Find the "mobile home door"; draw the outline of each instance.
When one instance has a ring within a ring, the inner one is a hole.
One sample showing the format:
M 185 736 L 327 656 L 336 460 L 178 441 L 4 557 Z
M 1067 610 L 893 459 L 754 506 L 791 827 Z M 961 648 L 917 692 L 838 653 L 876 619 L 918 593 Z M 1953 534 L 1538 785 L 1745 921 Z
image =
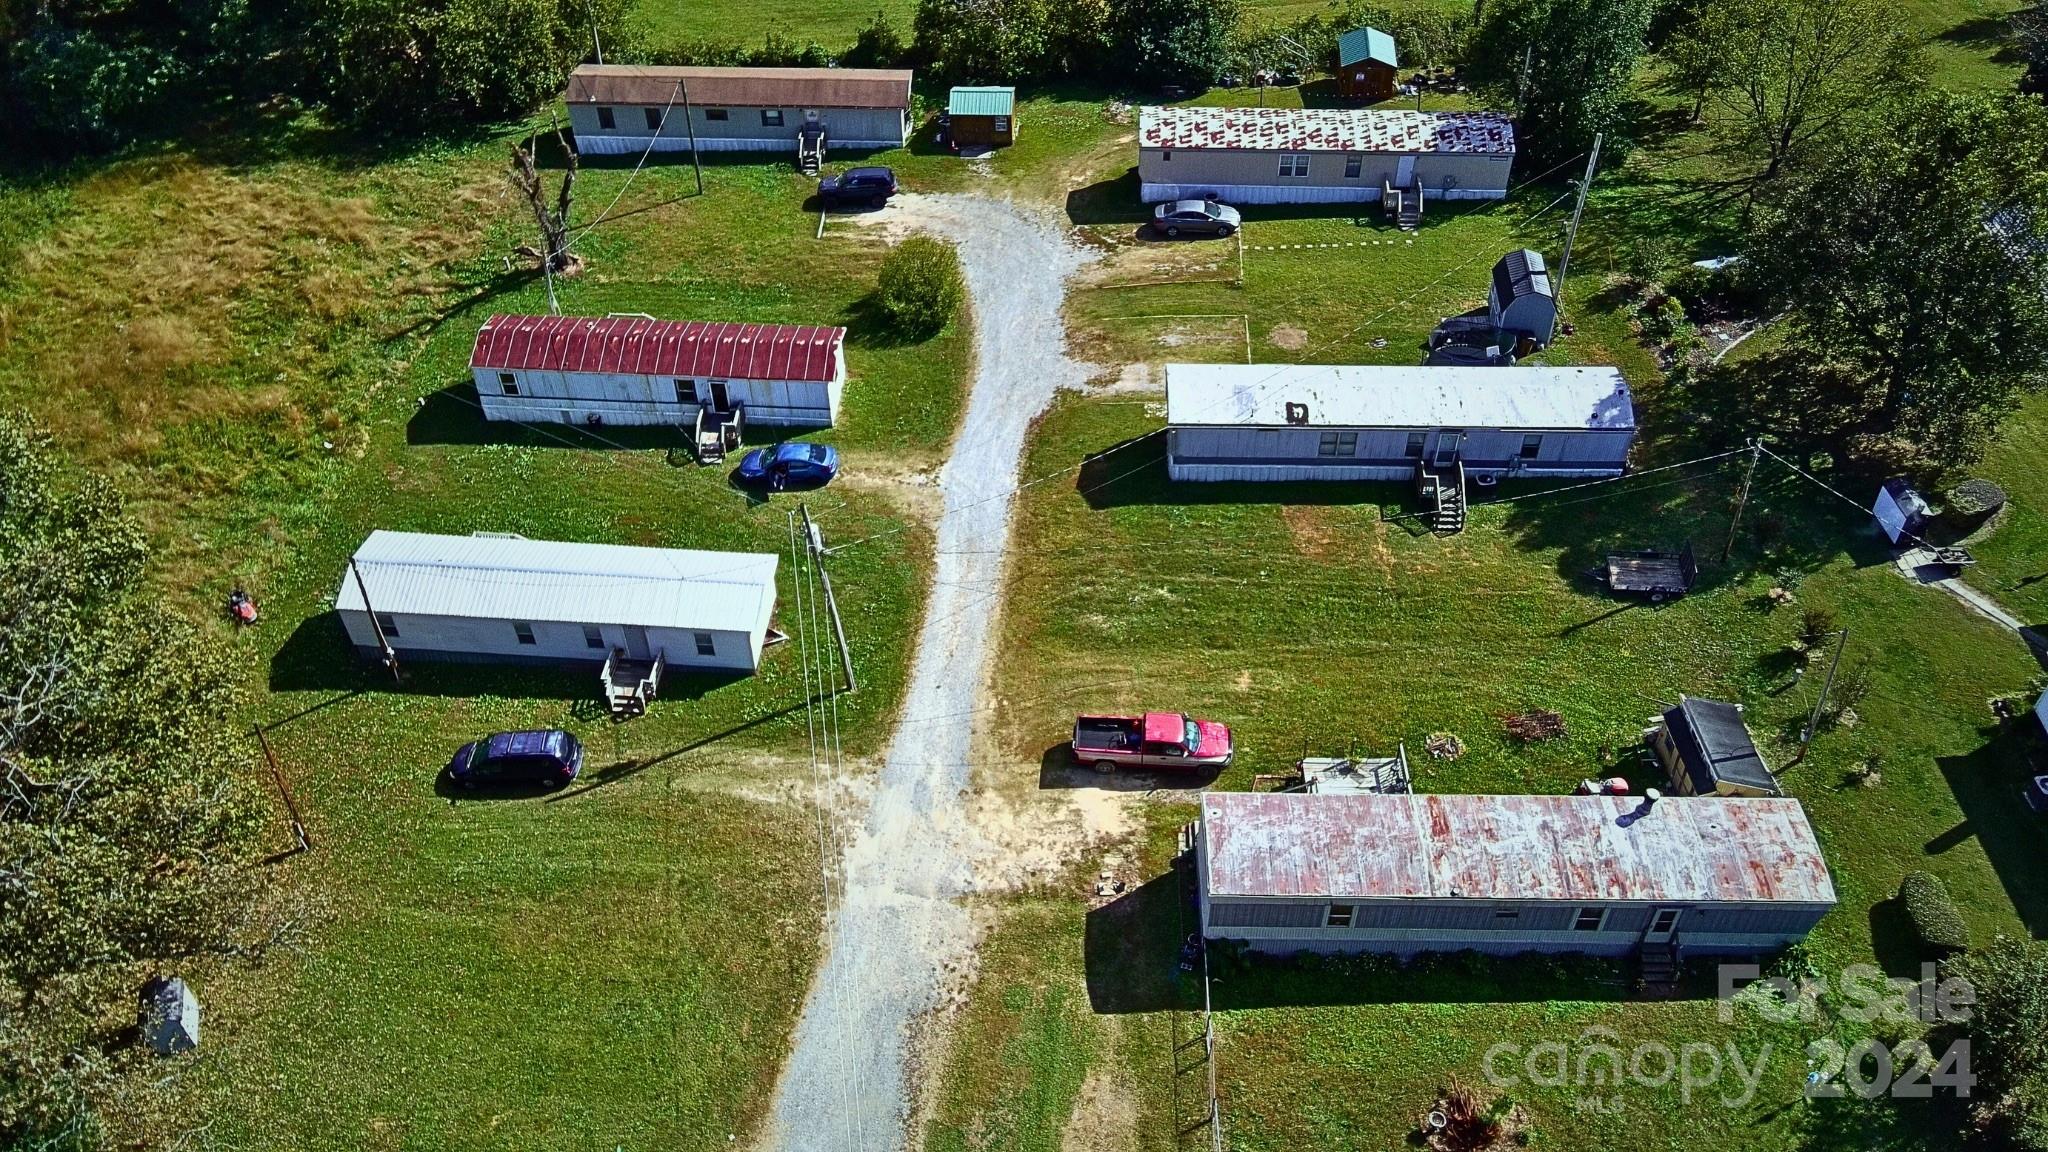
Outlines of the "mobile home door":
M 1398 159 L 1394 182 L 1396 188 L 1404 190 L 1408 189 L 1413 182 L 1416 156 L 1409 154 L 1402 156 Z
M 1672 907 L 1660 907 L 1653 910 L 1651 921 L 1643 939 L 1647 943 L 1668 943 L 1674 935 L 1683 909 Z
M 1437 467 L 1449 467 L 1456 463 L 1463 436 L 1462 430 L 1443 430 L 1438 433 L 1435 451 L 1435 463 Z

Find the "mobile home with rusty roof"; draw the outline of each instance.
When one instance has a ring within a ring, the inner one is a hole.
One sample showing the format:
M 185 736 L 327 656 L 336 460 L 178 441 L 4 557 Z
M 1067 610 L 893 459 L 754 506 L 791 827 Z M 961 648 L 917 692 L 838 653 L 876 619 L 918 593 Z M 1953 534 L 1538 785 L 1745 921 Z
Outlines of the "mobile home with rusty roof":
M 1637 426 L 1629 390 L 1619 371 L 1611 367 L 1485 367 L 1167 364 L 1166 375 L 1167 466 L 1171 479 L 1187 481 L 1397 481 L 1413 477 L 1421 465 L 1444 470 L 1461 466 L 1474 477 L 1604 477 L 1622 475 Z
M 1261 952 L 1368 951 L 1408 954 L 1427 951 L 1542 952 L 1629 955 L 1653 949 L 1681 954 L 1766 954 L 1803 939 L 1838 900 L 1817 839 L 1797 800 L 1672 797 L 1653 802 L 1630 796 L 1210 793 L 1204 795 L 1194 838 L 1203 936 L 1242 939 Z
M 638 154 L 647 151 L 795 151 L 799 133 L 808 128 L 823 133 L 825 145 L 856 149 L 896 148 L 906 143 L 911 132 L 911 70 L 824 68 L 724 68 L 584 64 L 572 71 L 564 97 L 578 152 L 593 155 Z
M 1422 201 L 1504 199 L 1515 154 L 1515 130 L 1509 117 L 1485 112 L 1422 112 L 1392 109 L 1327 109 L 1148 107 L 1140 109 L 1138 138 L 1141 197 L 1146 203 L 1209 197 L 1239 204 L 1378 202 L 1389 190 L 1405 193 L 1420 189 Z
M 827 427 L 836 423 L 846 378 L 845 328 L 770 324 L 664 321 L 642 316 L 587 317 L 496 315 L 485 323 L 474 342 L 469 368 L 486 418 L 520 422 L 692 426 L 700 416 L 740 414 L 746 422 L 789 427 Z

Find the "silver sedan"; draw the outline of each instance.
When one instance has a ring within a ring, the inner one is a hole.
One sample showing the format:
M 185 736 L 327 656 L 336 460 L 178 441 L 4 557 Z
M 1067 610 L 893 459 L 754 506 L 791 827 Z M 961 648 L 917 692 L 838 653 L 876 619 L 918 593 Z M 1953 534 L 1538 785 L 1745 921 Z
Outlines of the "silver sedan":
M 1167 237 L 1186 235 L 1211 235 L 1226 237 L 1233 235 L 1241 225 L 1241 216 L 1234 207 L 1212 200 L 1190 199 L 1163 203 L 1156 208 L 1152 224 L 1155 231 Z

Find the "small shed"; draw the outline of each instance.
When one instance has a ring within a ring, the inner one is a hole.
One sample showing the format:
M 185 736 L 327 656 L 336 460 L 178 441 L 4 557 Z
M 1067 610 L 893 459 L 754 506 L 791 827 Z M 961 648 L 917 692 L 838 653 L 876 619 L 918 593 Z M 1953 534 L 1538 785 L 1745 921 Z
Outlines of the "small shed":
M 1194 837 L 1201 931 L 1205 937 L 1240 939 L 1259 952 L 1368 951 L 1402 954 L 1467 949 L 1496 954 L 1544 952 L 1622 956 L 1652 949 L 1686 955 L 1767 954 L 1802 939 L 1837 901 L 1814 830 L 1796 800 L 1625 796 L 1240 793 L 1204 793 Z
M 1917 538 L 1924 532 L 1931 510 L 1925 499 L 1904 478 L 1894 478 L 1884 482 L 1873 505 L 1873 515 L 1888 540 L 1895 545 L 1908 537 Z
M 200 1037 L 200 1009 L 195 995 L 181 978 L 155 977 L 144 984 L 139 994 L 138 1025 L 144 1044 L 159 1055 L 172 1055 L 196 1048 Z
M 1340 35 L 1338 41 L 1336 78 L 1339 94 L 1347 98 L 1374 101 L 1387 100 L 1396 96 L 1398 63 L 1395 39 L 1390 35 L 1373 27 L 1361 27 Z
M 1015 111 L 1015 88 L 1003 86 L 955 86 L 950 91 L 947 109 L 951 142 L 956 147 L 980 148 L 1009 146 L 1016 136 Z
M 1488 316 L 1494 328 L 1511 334 L 1539 348 L 1546 346 L 1554 335 L 1557 311 L 1553 288 L 1543 256 L 1534 250 L 1524 248 L 1509 253 L 1493 266 L 1488 298 Z
M 1663 713 L 1658 724 L 1647 734 L 1647 744 L 1664 769 L 1674 790 L 1678 795 L 1743 797 L 1780 796 L 1782 788 L 1762 757 L 1746 725 L 1742 705 L 1681 695 L 1679 705 Z
M 340 578 L 334 603 L 350 640 L 364 658 L 381 656 L 380 639 L 405 659 L 595 667 L 619 660 L 751 673 L 758 668 L 776 603 L 777 555 L 530 540 L 501 534 L 464 536 L 379 530 L 370 534 Z

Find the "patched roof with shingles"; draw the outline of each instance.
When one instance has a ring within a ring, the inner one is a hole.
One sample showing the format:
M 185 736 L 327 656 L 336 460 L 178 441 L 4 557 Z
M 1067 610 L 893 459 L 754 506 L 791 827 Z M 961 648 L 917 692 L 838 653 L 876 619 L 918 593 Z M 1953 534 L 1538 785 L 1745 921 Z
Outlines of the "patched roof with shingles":
M 1627 796 L 1234 793 L 1210 792 L 1201 796 L 1206 854 L 1205 887 L 1209 895 L 1326 898 L 1834 904 L 1837 897 L 1817 839 L 1800 804 L 1792 799 L 1689 797 L 1664 798 L 1646 811 L 1640 798 Z
M 1138 141 L 1141 148 L 1383 153 L 1448 153 L 1514 155 L 1515 129 L 1509 116 L 1484 112 L 1425 112 L 1391 109 L 1214 108 L 1173 106 L 1140 108 Z

